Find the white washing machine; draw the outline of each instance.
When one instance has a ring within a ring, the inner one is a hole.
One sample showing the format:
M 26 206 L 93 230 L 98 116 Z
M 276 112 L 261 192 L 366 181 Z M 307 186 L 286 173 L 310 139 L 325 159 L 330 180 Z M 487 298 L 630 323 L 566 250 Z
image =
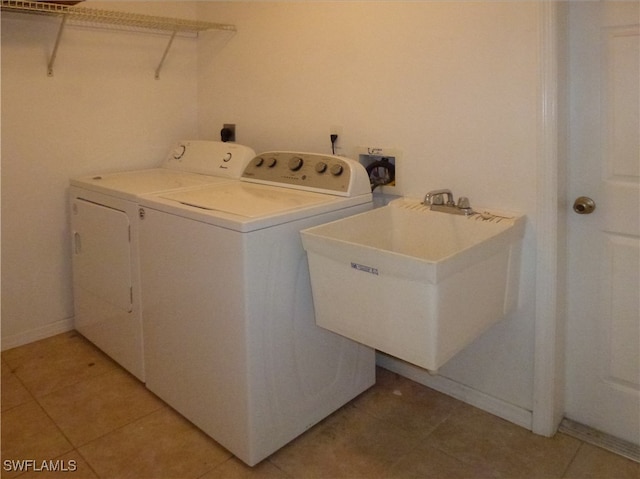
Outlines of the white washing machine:
M 375 383 L 374 350 L 316 326 L 306 257 L 301 241 L 299 230 L 371 209 L 372 199 L 369 179 L 363 166 L 350 159 L 309 153 L 269 152 L 252 159 L 239 182 L 145 197 L 140 200 L 144 213 L 140 236 L 147 387 L 247 464 L 253 466 Z
M 138 242 L 138 195 L 148 193 L 186 189 L 204 185 L 238 180 L 245 166 L 256 155 L 252 149 L 241 145 L 209 141 L 182 141 L 172 150 L 159 168 L 90 176 L 72 179 L 70 189 L 75 326 L 77 330 L 139 379 L 145 381 L 140 293 Z

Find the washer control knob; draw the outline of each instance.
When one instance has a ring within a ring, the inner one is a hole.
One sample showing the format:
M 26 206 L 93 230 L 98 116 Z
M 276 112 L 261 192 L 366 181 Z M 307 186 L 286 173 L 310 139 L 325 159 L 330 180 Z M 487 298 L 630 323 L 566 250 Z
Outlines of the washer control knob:
M 340 164 L 334 164 L 330 169 L 331 174 L 335 176 L 339 176 L 343 173 L 344 169 L 342 165 Z
M 288 165 L 290 170 L 295 171 L 299 170 L 302 167 L 303 163 L 303 159 L 299 157 L 294 157 L 289 160 Z
M 273 157 L 267 160 L 267 165 L 269 168 L 273 168 L 277 163 L 277 159 Z
M 260 157 L 257 157 L 255 161 L 255 166 L 257 167 L 261 167 L 264 163 L 264 158 Z
M 324 173 L 327 169 L 327 164 L 324 162 L 318 162 L 315 166 L 315 171 L 318 173 Z

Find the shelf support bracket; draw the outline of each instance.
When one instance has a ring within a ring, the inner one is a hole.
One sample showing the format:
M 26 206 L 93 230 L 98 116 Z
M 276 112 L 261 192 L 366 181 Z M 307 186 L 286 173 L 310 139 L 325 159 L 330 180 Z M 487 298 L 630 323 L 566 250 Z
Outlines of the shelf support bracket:
M 166 47 L 159 64 L 155 72 L 155 79 L 158 80 L 160 75 L 160 72 L 164 63 L 170 48 L 176 36 L 177 32 L 177 30 L 173 30 L 172 34 Z
M 47 70 L 47 75 L 52 78 L 53 75 L 53 68 L 57 54 L 58 49 L 63 32 L 68 18 L 68 14 L 64 14 L 61 21 L 59 30 L 56 39 L 52 53 L 48 63 Z

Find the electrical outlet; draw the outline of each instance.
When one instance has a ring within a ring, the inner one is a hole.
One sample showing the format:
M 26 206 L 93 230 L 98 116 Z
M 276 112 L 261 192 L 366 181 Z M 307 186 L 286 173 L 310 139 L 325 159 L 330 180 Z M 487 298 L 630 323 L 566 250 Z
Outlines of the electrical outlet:
M 223 128 L 221 131 L 221 140 L 223 141 L 227 141 L 234 142 L 236 137 L 236 125 L 234 124 L 223 124 Z
M 342 126 L 337 126 L 335 125 L 330 127 L 330 137 L 332 140 L 332 146 L 331 144 L 333 154 L 337 154 L 341 148 L 340 144 L 342 132 Z M 335 136 L 335 142 L 333 139 Z

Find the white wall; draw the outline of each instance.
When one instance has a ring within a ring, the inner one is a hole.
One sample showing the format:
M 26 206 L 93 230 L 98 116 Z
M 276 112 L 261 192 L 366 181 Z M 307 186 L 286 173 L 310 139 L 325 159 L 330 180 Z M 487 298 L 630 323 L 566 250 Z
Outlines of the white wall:
M 73 313 L 70 271 L 70 245 L 66 193 L 69 178 L 90 173 L 147 167 L 160 163 L 173 141 L 197 135 L 197 39 L 177 38 L 158 81 L 153 75 L 169 38 L 163 35 L 69 27 L 64 32 L 55 64 L 53 78 L 46 75 L 46 65 L 58 31 L 59 19 L 3 12 L 2 17 L 2 308 L 2 347 L 6 348 L 34 340 L 71 327 Z M 194 4 L 89 2 L 84 5 L 164 15 L 194 16 Z
M 175 139 L 198 135 L 205 139 L 217 139 L 223 123 L 237 123 L 237 140 L 261 151 L 280 148 L 330 152 L 329 129 L 340 126 L 339 153 L 349 155 L 355 146 L 395 147 L 404 153 L 398 169 L 399 193 L 421 197 L 427 190 L 448 186 L 458 195 L 470 196 L 473 205 L 516 210 L 528 214 L 520 308 L 512 317 L 498 324 L 440 370 L 442 375 L 471 390 L 525 410 L 532 409 L 537 138 L 540 64 L 538 3 L 534 2 L 390 2 L 130 2 L 107 2 L 106 7 L 164 15 L 169 14 L 237 24 L 237 35 L 204 35 L 197 41 L 178 39 L 157 82 L 152 76 L 165 44 L 165 37 L 74 28 L 65 33 L 52 79 L 46 76 L 46 62 L 58 28 L 55 21 L 2 14 L 2 326 L 3 348 L 71 326 L 72 308 L 68 223 L 65 194 L 69 176 L 153 165 Z
M 516 210 L 528 214 L 520 308 L 516 315 L 498 324 L 439 371 L 442 375 L 474 390 L 526 410 L 532 410 L 535 257 L 536 175 L 540 68 L 539 49 L 539 4 L 532 2 L 202 2 L 199 7 L 202 18 L 236 24 L 239 32 L 224 45 L 204 39 L 199 44 L 199 92 L 200 134 L 204 137 L 215 136 L 224 123 L 237 123 L 237 139 L 261 151 L 272 149 L 330 150 L 330 128 L 340 125 L 339 153 L 349 155 L 356 146 L 394 147 L 403 151 L 403 163 L 397 167 L 400 193 L 421 198 L 430 189 L 448 187 L 457 195 L 470 196 L 473 205 Z

